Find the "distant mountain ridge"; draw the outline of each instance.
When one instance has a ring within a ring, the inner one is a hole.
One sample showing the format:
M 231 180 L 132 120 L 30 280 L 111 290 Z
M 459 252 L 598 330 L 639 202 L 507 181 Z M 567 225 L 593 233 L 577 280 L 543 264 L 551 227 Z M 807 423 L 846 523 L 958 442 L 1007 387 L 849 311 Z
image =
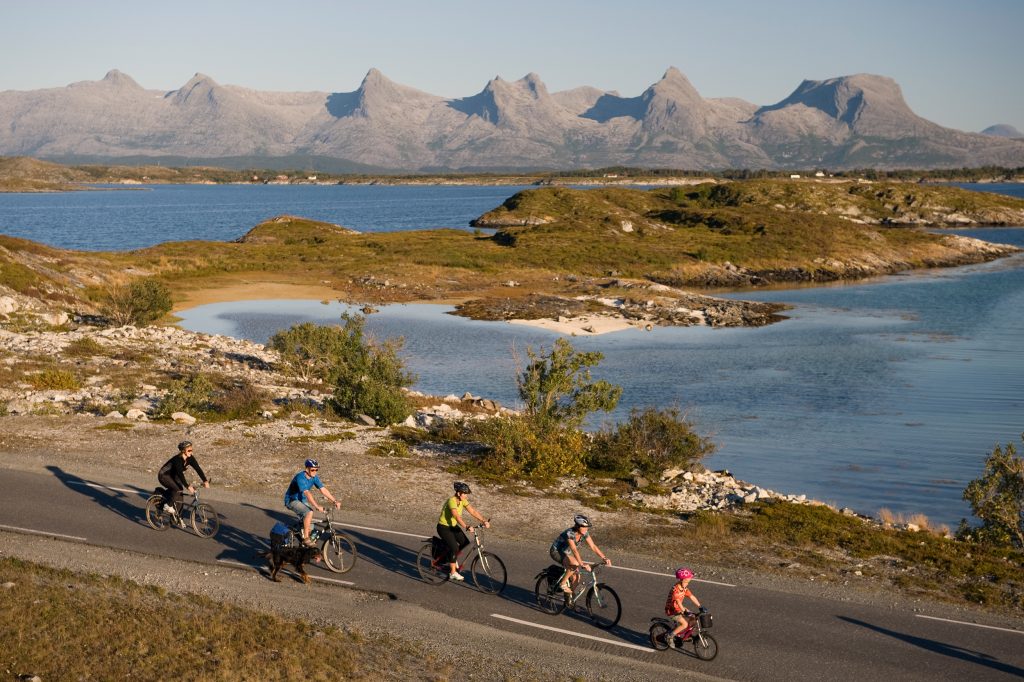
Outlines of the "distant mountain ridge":
M 173 158 L 229 166 L 284 167 L 298 159 L 319 159 L 332 171 L 376 169 L 411 172 L 561 169 L 620 165 L 698 169 L 749 168 L 928 168 L 1024 165 L 1024 142 L 1004 132 L 969 133 L 939 126 L 916 115 L 905 102 L 897 82 L 882 76 L 862 74 L 801 83 L 791 95 L 774 105 L 760 106 L 736 98 L 704 99 L 681 71 L 673 67 L 636 98 L 585 86 L 552 94 L 534 72 L 514 82 L 496 77 L 475 95 L 448 99 L 393 82 L 377 69 L 371 69 L 354 92 L 266 92 L 217 83 L 213 78 L 198 73 L 180 88 L 167 92 L 145 89 L 129 76 L 113 69 L 101 80 L 74 83 L 63 88 L 0 92 L 0 155 L 29 156 L 57 161 L 116 163 L 125 159 L 158 161 Z

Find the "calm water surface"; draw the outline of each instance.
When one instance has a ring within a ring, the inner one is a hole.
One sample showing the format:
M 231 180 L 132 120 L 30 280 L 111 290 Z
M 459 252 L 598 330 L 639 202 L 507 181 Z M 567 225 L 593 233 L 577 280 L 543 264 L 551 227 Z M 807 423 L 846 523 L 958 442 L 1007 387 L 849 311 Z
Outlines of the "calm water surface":
M 57 247 L 82 250 L 133 250 L 168 241 L 202 240 L 229 241 L 238 238 L 263 221 L 286 213 L 328 222 L 366 232 L 443 228 L 468 229 L 469 221 L 500 205 L 504 200 L 525 187 L 514 186 L 256 185 L 154 185 L 137 190 L 83 191 L 59 193 L 0 194 L 0 233 L 31 239 Z
M 989 264 L 879 279 L 866 284 L 751 293 L 746 298 L 787 302 L 795 306 L 786 322 L 755 329 L 666 328 L 572 339 L 577 349 L 602 351 L 606 358 L 594 374 L 624 387 L 622 405 L 609 419 L 622 419 L 632 407 L 678 405 L 721 446 L 708 465 L 728 468 L 740 477 L 781 491 L 801 493 L 873 514 L 883 507 L 903 513 L 924 512 L 934 521 L 954 525 L 970 512 L 959 496 L 966 483 L 980 473 L 983 461 L 995 443 L 1019 442 L 1024 417 L 1024 255 Z M 380 338 L 404 336 L 407 363 L 419 376 L 418 389 L 436 394 L 471 392 L 516 405 L 514 355 L 529 345 L 550 347 L 557 334 L 515 325 L 467 320 L 447 314 L 445 305 L 390 306 L 368 318 L 368 328 Z M 308 301 L 257 301 L 203 306 L 184 313 L 182 327 L 264 341 L 276 331 L 302 321 L 334 324 L 345 306 Z M 1024 246 L 1024 228 L 957 232 Z
M 865 284 L 751 293 L 744 297 L 794 304 L 788 321 L 760 329 L 660 329 L 572 339 L 578 349 L 603 351 L 606 358 L 595 374 L 625 387 L 621 408 L 609 418 L 622 419 L 631 407 L 679 405 L 721 446 L 708 464 L 733 470 L 738 476 L 782 491 L 799 492 L 871 513 L 884 506 L 899 512 L 922 512 L 951 525 L 969 513 L 959 494 L 996 443 L 1018 442 L 1024 423 L 1024 258 L 1017 257 L 986 265 L 887 278 Z M 0 194 L 0 231 L 61 247 L 98 250 L 135 249 L 170 240 L 234 240 L 265 219 L 282 214 L 296 214 L 368 231 L 447 227 L 466 228 L 469 220 L 496 206 L 522 187 L 302 186 L 159 186 L 142 191 L 78 192 L 54 194 Z M 369 318 L 368 327 L 380 337 L 405 336 L 405 355 L 421 390 L 441 394 L 468 391 L 516 404 L 513 354 L 529 345 L 551 347 L 555 334 L 501 323 L 476 322 L 448 315 L 443 306 L 390 306 Z M 220 304 L 187 311 L 183 327 L 265 341 L 273 332 L 301 321 L 336 322 L 343 307 L 304 301 Z M 1024 229 L 964 231 L 984 239 L 1024 245 Z M 1024 185 L 988 185 L 967 188 L 1024 196 Z

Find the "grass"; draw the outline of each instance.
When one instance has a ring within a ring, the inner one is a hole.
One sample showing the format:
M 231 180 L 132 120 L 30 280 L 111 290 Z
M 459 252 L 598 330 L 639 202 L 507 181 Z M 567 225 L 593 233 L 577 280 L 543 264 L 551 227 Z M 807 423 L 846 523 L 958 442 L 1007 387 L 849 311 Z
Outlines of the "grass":
M 0 583 L 12 582 L 14 586 L 2 590 L 4 619 L 0 619 L 0 642 L 5 642 L 1 665 L 12 678 L 75 679 L 331 680 L 342 679 L 447 679 L 452 667 L 412 645 L 376 635 L 372 636 L 220 603 L 202 596 L 169 594 L 158 588 L 141 586 L 122 579 L 60 571 L 9 558 L 0 558 Z M 40 646 L 40 632 L 48 642 L 59 642 L 59 646 Z
M 81 387 L 81 383 L 74 373 L 67 370 L 51 369 L 46 369 L 38 373 L 27 376 L 25 379 L 32 387 L 38 390 L 76 390 Z
M 287 441 L 295 443 L 327 443 L 348 440 L 352 439 L 356 437 L 355 433 L 346 431 L 345 432 L 317 435 L 290 436 L 286 438 Z
M 838 575 L 845 575 L 851 563 L 863 564 L 862 573 L 887 579 L 906 592 L 947 601 L 958 601 L 997 606 L 1018 611 L 1024 610 L 1024 552 L 948 539 L 937 534 L 879 527 L 823 506 L 801 505 L 777 501 L 750 505 L 736 513 L 699 512 L 693 515 L 685 527 L 659 526 L 651 534 L 664 538 L 675 535 L 695 553 L 706 554 L 709 562 L 715 557 L 743 556 L 742 548 L 758 548 L 758 555 L 773 554 L 785 563 L 795 562 L 815 571 L 831 571 Z
M 125 431 L 134 429 L 135 424 L 128 422 L 112 422 L 95 427 L 95 430 L 114 431 Z

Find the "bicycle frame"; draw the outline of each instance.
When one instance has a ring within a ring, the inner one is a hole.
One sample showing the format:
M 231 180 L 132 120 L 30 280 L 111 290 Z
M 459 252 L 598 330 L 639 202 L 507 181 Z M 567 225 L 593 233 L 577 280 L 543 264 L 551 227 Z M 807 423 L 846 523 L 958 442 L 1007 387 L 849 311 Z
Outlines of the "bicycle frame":
M 589 591 L 593 590 L 599 606 L 605 606 L 602 601 L 600 592 L 595 589 L 598 582 L 597 573 L 598 564 L 585 564 L 591 567 L 589 571 L 583 571 L 581 566 L 577 566 L 570 569 L 565 569 L 558 583 L 560 583 L 565 580 L 567 575 L 571 572 L 581 577 L 576 580 L 577 585 L 573 589 L 572 595 L 568 602 L 571 607 L 574 604 Z M 585 581 L 580 575 L 582 573 L 588 574 L 588 578 Z M 572 580 L 570 576 L 570 586 L 572 586 Z

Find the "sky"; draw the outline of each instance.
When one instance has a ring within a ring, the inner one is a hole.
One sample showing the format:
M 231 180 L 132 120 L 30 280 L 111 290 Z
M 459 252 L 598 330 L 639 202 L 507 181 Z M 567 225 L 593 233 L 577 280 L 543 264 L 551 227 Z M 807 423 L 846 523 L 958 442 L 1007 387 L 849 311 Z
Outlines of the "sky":
M 356 90 L 369 68 L 377 68 L 395 82 L 447 98 L 475 95 L 495 76 L 511 81 L 536 72 L 551 92 L 587 85 L 629 96 L 637 96 L 675 65 L 705 97 L 738 97 L 761 106 L 786 98 L 805 79 L 820 80 L 862 72 L 894 78 L 914 112 L 943 126 L 976 132 L 999 122 L 1024 130 L 1024 0 L 859 0 L 851 2 L 788 0 L 617 0 L 519 0 L 509 3 L 463 0 L 304 1 L 218 0 L 160 2 L 109 0 L 0 0 L 0 40 L 6 56 L 0 62 L 0 91 L 60 87 L 82 80 L 99 80 L 111 69 L 120 69 L 146 88 L 169 91 L 182 86 L 197 72 L 220 82 L 259 90 L 345 92 Z

